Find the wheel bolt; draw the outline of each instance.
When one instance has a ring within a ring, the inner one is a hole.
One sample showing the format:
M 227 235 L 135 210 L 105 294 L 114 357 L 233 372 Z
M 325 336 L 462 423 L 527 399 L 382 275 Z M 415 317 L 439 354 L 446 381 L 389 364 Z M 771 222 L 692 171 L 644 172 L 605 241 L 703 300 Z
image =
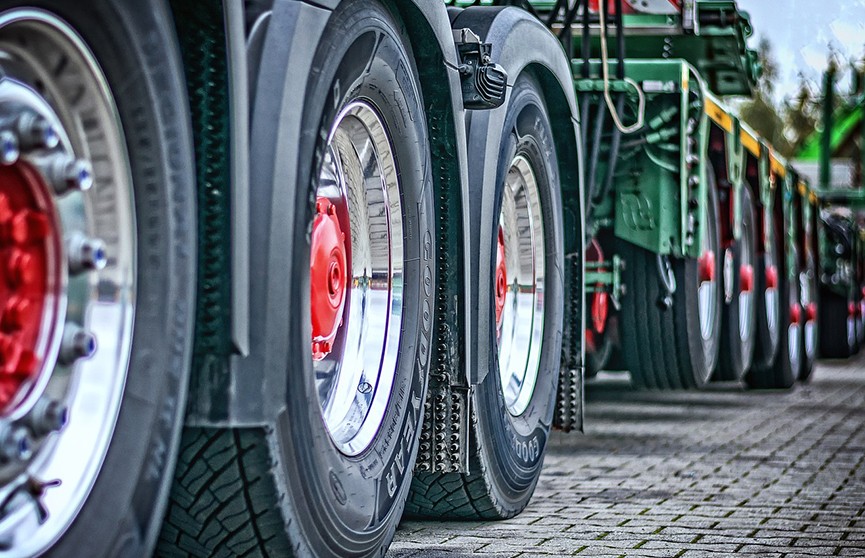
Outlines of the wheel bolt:
M 32 455 L 32 440 L 30 435 L 26 428 L 19 426 L 10 427 L 6 426 L 2 434 L 0 434 L 0 462 L 5 463 L 15 460 L 28 460 Z
M 107 264 L 107 259 L 105 245 L 101 240 L 87 237 L 81 233 L 71 236 L 67 241 L 68 266 L 70 274 L 76 274 L 88 271 L 97 271 L 103 269 Z
M 97 346 L 95 336 L 78 325 L 73 323 L 67 323 L 62 338 L 59 357 L 58 359 L 61 364 L 70 365 L 80 359 L 91 357 L 95 353 Z
M 0 133 L 0 164 L 7 165 L 11 165 L 17 162 L 20 155 L 20 148 L 18 139 L 12 132 L 5 130 Z
M 64 402 L 43 397 L 37 401 L 33 409 L 27 416 L 25 420 L 27 425 L 32 431 L 35 436 L 44 436 L 50 433 L 62 430 L 68 422 L 69 416 L 69 412 L 68 408 Z
M 88 191 L 93 185 L 92 167 L 87 160 L 70 158 L 64 155 L 57 155 L 46 162 L 44 170 L 46 176 L 53 187 L 57 195 L 62 195 L 71 191 Z
M 21 148 L 25 150 L 42 148 L 47 149 L 52 149 L 59 144 L 59 137 L 56 131 L 49 121 L 37 113 L 33 112 L 26 112 L 18 116 L 15 127 L 19 137 Z

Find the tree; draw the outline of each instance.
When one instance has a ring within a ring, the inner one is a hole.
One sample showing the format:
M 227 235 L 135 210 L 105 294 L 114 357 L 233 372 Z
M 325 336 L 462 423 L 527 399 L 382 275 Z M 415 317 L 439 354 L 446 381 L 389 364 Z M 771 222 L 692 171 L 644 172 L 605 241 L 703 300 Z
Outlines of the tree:
M 758 43 L 757 50 L 762 72 L 754 92 L 753 98 L 742 105 L 740 114 L 741 118 L 759 134 L 768 141 L 784 156 L 792 156 L 795 150 L 785 135 L 785 122 L 773 100 L 774 84 L 778 77 L 778 67 L 773 55 L 770 41 L 765 37 L 761 37 Z
M 814 99 L 811 85 L 801 72 L 799 78 L 799 89 L 795 98 L 784 105 L 784 118 L 786 126 L 786 136 L 794 153 L 799 151 L 816 130 L 819 119 L 819 99 Z

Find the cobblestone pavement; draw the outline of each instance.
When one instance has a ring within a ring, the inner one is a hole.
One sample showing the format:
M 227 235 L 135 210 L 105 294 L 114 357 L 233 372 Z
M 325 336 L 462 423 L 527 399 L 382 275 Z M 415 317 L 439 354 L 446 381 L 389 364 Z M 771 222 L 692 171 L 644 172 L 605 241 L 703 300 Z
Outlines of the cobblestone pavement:
M 538 488 L 530 506 L 516 519 L 498 522 L 403 522 L 388 555 L 393 558 L 481 555 L 505 558 L 578 555 L 685 557 L 711 555 L 749 554 L 769 557 L 865 555 L 865 357 L 854 361 L 821 363 L 811 383 L 788 392 L 743 391 L 738 385 L 719 384 L 704 392 L 658 393 L 629 391 L 627 380 L 609 373 L 588 387 L 585 435 L 553 435 Z

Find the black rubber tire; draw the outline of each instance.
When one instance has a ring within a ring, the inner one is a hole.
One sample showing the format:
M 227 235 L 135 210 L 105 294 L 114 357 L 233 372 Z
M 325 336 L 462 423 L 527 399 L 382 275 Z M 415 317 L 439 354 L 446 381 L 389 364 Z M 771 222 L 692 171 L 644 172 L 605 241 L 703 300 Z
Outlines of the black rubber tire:
M 424 106 L 409 45 L 387 7 L 373 0 L 341 3 L 334 11 L 315 51 L 313 75 L 308 76 L 308 99 L 303 107 L 302 142 L 298 147 L 302 164 L 296 182 L 287 182 L 294 203 L 285 238 L 273 240 L 297 246 L 281 277 L 290 278 L 288 306 L 276 309 L 288 332 L 287 347 L 274 345 L 265 361 L 286 378 L 285 408 L 260 428 L 188 428 L 184 431 L 182 452 L 159 550 L 161 556 L 269 555 L 274 556 L 379 556 L 385 553 L 401 516 L 412 475 L 419 437 L 430 359 L 433 297 L 435 292 L 434 199 Z M 322 419 L 310 353 L 310 235 L 316 186 L 331 127 L 344 107 L 358 98 L 374 106 L 389 133 L 394 157 L 399 170 L 403 224 L 404 280 L 402 328 L 394 381 L 383 422 L 369 447 L 353 458 L 341 453 L 331 439 Z
M 819 346 L 821 358 L 847 358 L 853 355 L 855 351 L 855 340 L 850 336 L 849 323 L 848 300 L 825 286 L 820 286 L 820 306 L 818 314 Z
M 603 334 L 595 334 L 596 346 L 594 350 L 586 350 L 585 357 L 586 364 L 585 371 L 585 378 L 590 379 L 596 377 L 599 372 L 606 369 L 610 363 L 612 355 L 614 351 L 614 345 L 609 335 Z
M 768 389 L 787 389 L 793 386 L 798 378 L 802 360 L 801 327 L 797 327 L 794 340 L 798 349 L 790 350 L 790 341 L 789 328 L 791 324 L 791 315 L 792 305 L 800 302 L 799 268 L 796 245 L 784 246 L 787 237 L 783 228 L 783 220 L 774 219 L 776 253 L 785 255 L 778 266 L 779 270 L 779 333 L 778 354 L 772 366 L 767 367 L 753 366 L 746 376 L 746 382 L 751 388 Z
M 103 464 L 90 492 L 70 527 L 50 549 L 49 555 L 65 557 L 149 556 L 157 537 L 174 466 L 187 392 L 194 321 L 196 272 L 196 202 L 190 117 L 177 43 L 169 14 L 162 2 L 148 1 L 94 0 L 76 3 L 62 1 L 33 0 L 25 2 L 0 1 L 0 10 L 21 7 L 45 9 L 66 21 L 90 48 L 108 82 L 124 132 L 131 171 L 137 232 L 137 294 L 128 373 L 119 415 Z M 62 78 L 63 66 L 58 66 L 57 80 Z
M 802 312 L 802 326 L 800 327 L 802 354 L 798 379 L 801 383 L 809 381 L 813 372 L 819 350 L 819 320 L 807 321 L 807 308 L 803 303 Z M 817 276 L 816 261 L 809 251 L 806 257 L 807 269 L 800 272 L 800 290 L 803 282 L 807 282 L 809 290 L 813 299 L 809 301 L 804 299 L 804 293 L 799 294 L 804 303 L 814 303 L 819 312 L 819 295 L 817 287 L 818 280 Z M 809 351 L 807 342 L 809 324 L 812 329 L 813 345 Z
M 764 210 L 764 218 L 758 221 L 763 223 L 763 234 L 766 241 L 765 252 L 756 258 L 755 275 L 755 301 L 757 321 L 754 353 L 752 368 L 761 369 L 768 369 L 774 365 L 779 353 L 780 339 L 780 318 L 777 314 L 780 310 L 771 308 L 767 305 L 765 294 L 767 290 L 767 268 L 772 264 L 780 271 L 779 254 L 777 250 L 776 233 L 770 213 L 767 217 Z M 770 316 L 770 312 L 774 312 L 776 316 Z
M 505 404 L 498 365 L 495 331 L 489 331 L 490 362 L 494 364 L 473 394 L 473 429 L 470 435 L 470 473 L 417 473 L 406 510 L 411 516 L 463 519 L 499 519 L 513 517 L 523 510 L 532 496 L 540 473 L 553 415 L 561 360 L 561 334 L 564 310 L 562 209 L 558 166 L 550 122 L 539 84 L 529 74 L 521 74 L 513 87 L 505 119 L 504 136 L 489 137 L 488 141 L 500 146 L 498 163 L 496 205 L 490 220 L 481 226 L 493 236 L 497 233 L 506 174 L 516 154 L 528 158 L 537 179 L 544 225 L 546 259 L 544 325 L 537 383 L 526 411 L 518 416 L 512 416 Z M 489 259 L 489 284 L 493 284 L 496 253 L 484 255 Z M 495 325 L 495 315 L 488 323 Z
M 657 255 L 623 240 L 619 243 L 620 253 L 626 262 L 623 278 L 628 291 L 622 302 L 621 323 L 622 355 L 635 387 L 645 389 L 685 389 L 702 388 L 708 383 L 717 365 L 720 345 L 722 293 L 719 280 L 716 290 L 716 309 L 713 332 L 707 341 L 702 338 L 700 321 L 698 292 L 699 280 L 697 259 L 676 259 L 671 262 L 677 285 L 672 308 L 664 310 L 658 304 L 661 294 Z M 708 211 L 707 227 L 715 248 L 716 270 L 722 269 L 721 259 L 718 204 L 713 171 L 709 168 Z
M 747 339 L 743 339 L 739 329 L 743 310 L 740 304 L 741 278 L 739 271 L 742 264 L 742 246 L 747 244 L 753 260 L 756 259 L 757 251 L 756 222 L 751 192 L 746 186 L 742 191 L 741 213 L 742 218 L 740 239 L 731 246 L 733 257 L 732 288 L 732 300 L 724 306 L 722 321 L 722 333 L 719 365 L 714 378 L 720 381 L 741 381 L 751 366 L 753 359 L 756 331 L 756 306 L 753 300 L 750 309 L 750 315 L 745 318 L 749 320 L 751 334 Z M 752 290 L 752 299 L 756 298 L 756 290 Z

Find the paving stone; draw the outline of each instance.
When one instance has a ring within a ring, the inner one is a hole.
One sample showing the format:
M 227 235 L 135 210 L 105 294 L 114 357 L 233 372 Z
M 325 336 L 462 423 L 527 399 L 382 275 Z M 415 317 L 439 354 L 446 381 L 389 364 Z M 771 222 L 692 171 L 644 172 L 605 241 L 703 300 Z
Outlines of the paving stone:
M 537 558 L 553 556 L 635 556 L 683 558 L 729 556 L 735 554 L 772 557 L 865 556 L 865 355 L 854 361 L 820 363 L 810 384 L 790 391 L 749 391 L 730 383 L 711 385 L 706 391 L 675 393 L 630 391 L 626 375 L 604 373 L 587 387 L 586 434 L 553 434 L 534 500 L 518 518 L 500 522 L 456 522 L 406 521 L 398 530 L 387 558 L 455 558 L 465 556 L 484 556 L 500 558 Z

